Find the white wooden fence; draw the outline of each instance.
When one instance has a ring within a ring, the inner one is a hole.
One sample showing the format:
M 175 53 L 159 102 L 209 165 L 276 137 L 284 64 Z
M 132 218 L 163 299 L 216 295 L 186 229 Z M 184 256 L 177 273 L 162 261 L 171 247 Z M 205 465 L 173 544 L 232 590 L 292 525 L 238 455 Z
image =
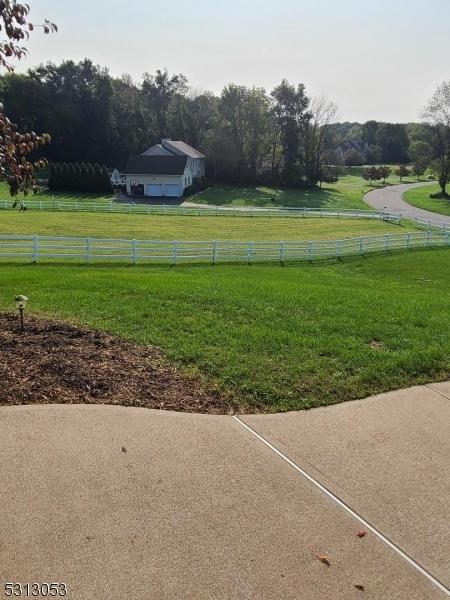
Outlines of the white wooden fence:
M 161 262 L 175 265 L 181 262 L 208 262 L 214 264 L 221 262 L 255 262 L 274 261 L 282 263 L 290 261 L 310 261 L 401 250 L 428 247 L 450 247 L 450 232 L 429 231 L 358 237 L 338 240 L 288 241 L 273 242 L 205 241 L 179 241 L 133 240 L 95 238 L 12 235 L 0 235 L 0 260 L 25 260 L 35 262 L 42 260 L 97 262 L 118 261 L 133 263 L 152 263 Z
M 416 227 L 422 229 L 430 229 L 440 231 L 443 233 L 447 233 L 450 232 L 450 222 L 446 222 L 435 220 L 426 219 L 420 218 L 416 218 L 415 221 Z
M 310 208 L 305 207 L 297 208 L 283 207 L 277 208 L 212 206 L 154 205 L 115 202 L 111 201 L 77 201 L 27 199 L 24 203 L 28 210 L 50 211 L 112 213 L 191 216 L 216 216 L 239 217 L 298 217 L 302 218 L 313 217 L 322 217 L 368 219 L 382 220 L 399 224 L 401 220 L 401 213 L 393 213 L 354 209 L 355 210 Z M 0 201 L 0 209 L 11 209 L 14 201 L 7 199 Z

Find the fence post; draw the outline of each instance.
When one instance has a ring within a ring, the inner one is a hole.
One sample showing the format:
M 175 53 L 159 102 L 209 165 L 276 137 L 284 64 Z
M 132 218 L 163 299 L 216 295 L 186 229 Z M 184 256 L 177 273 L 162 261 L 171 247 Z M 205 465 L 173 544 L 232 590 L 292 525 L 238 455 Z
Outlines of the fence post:
M 217 246 L 217 242 L 215 239 L 213 242 L 212 263 L 214 266 L 216 263 Z
M 339 219 L 340 217 L 340 210 L 338 207 L 337 211 L 337 215 Z
M 32 262 L 35 263 L 37 262 L 38 254 L 38 237 L 39 236 L 35 235 L 33 237 L 33 247 Z
M 136 264 L 137 260 L 137 243 L 135 239 L 134 238 L 131 242 L 132 246 L 132 260 L 134 265 Z
M 111 200 L 110 205 L 110 212 L 112 212 L 113 208 L 113 204 Z
M 253 242 L 248 242 L 248 249 L 247 260 L 248 264 L 251 264 L 253 251 Z
M 93 202 L 93 212 L 97 211 L 96 210 L 96 204 L 94 200 Z
M 432 233 L 430 228 L 427 233 L 427 241 L 426 239 L 427 246 L 428 248 L 431 244 L 431 237 Z
M 337 240 L 336 243 L 336 255 L 339 260 L 341 257 L 341 240 Z
M 172 264 L 175 265 L 176 265 L 177 259 L 177 242 L 178 241 L 174 240 L 173 245 L 173 253 Z
M 311 262 L 312 262 L 312 241 L 309 241 L 308 244 L 307 252 L 308 256 L 308 260 Z
M 321 208 L 320 210 L 321 218 L 323 218 L 323 209 Z
M 307 217 L 306 216 L 306 209 L 307 208 L 303 207 L 303 218 Z
M 61 204 L 62 203 L 58 202 L 58 210 L 61 210 Z
M 42 210 L 42 202 L 43 201 L 39 200 L 39 210 Z
M 450 232 L 446 232 L 445 235 L 445 242 L 444 242 L 446 246 L 450 245 Z
M 253 218 L 253 207 L 251 207 L 251 218 Z
M 283 241 L 281 241 L 280 244 L 280 257 L 279 259 L 281 264 L 283 264 L 285 260 L 285 246 Z
M 165 216 L 166 212 L 166 206 L 164 202 L 163 207 L 163 213 Z
M 385 235 L 384 242 L 384 247 L 385 251 L 388 251 L 389 247 L 389 235 Z
M 91 238 L 87 237 L 89 238 L 86 238 L 86 242 L 85 257 L 87 262 L 89 262 L 91 258 Z
M 410 249 L 411 233 L 409 232 L 407 233 L 406 248 L 409 249 Z
M 360 237 L 360 255 L 364 255 L 364 237 Z
M 129 202 L 128 205 L 128 215 L 131 211 L 131 207 L 130 209 L 131 206 Z

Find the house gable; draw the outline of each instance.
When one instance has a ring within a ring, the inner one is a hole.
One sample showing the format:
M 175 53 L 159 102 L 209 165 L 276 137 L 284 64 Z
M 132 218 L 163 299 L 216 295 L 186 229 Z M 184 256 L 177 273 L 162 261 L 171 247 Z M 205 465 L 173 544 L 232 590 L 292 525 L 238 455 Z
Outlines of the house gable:
M 162 144 L 156 144 L 143 153 L 142 152 L 142 156 L 174 156 L 174 153 L 163 147 Z

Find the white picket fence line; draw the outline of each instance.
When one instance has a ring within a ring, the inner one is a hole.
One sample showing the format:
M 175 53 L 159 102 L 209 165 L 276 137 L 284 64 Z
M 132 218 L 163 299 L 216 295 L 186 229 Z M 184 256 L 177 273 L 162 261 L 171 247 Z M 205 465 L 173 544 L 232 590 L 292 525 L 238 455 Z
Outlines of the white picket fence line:
M 208 262 L 215 264 L 221 261 L 228 262 L 253 262 L 274 261 L 282 263 L 290 261 L 310 261 L 360 255 L 376 252 L 385 252 L 427 247 L 450 247 L 450 232 L 429 231 L 356 237 L 338 240 L 286 241 L 275 242 L 251 241 L 194 241 L 134 240 L 96 238 L 11 235 L 0 235 L 0 260 L 25 259 L 35 262 L 48 259 L 56 259 L 66 261 L 76 260 L 87 262 L 123 261 L 135 264 L 161 262 L 175 265 L 181 262 Z
M 428 229 L 437 230 L 443 232 L 443 233 L 450 232 L 450 222 L 446 222 L 421 218 L 415 218 L 415 223 L 417 228 L 424 229 Z
M 372 210 L 348 209 L 327 209 L 302 207 L 298 208 L 284 207 L 275 208 L 251 207 L 203 206 L 163 205 L 154 205 L 127 203 L 108 201 L 74 201 L 27 199 L 24 203 L 28 210 L 50 211 L 81 212 L 162 215 L 198 216 L 259 217 L 322 217 L 368 219 L 382 220 L 395 223 L 400 223 L 402 214 L 398 213 L 381 212 Z M 15 200 L 4 199 L 0 203 L 0 209 L 11 209 Z

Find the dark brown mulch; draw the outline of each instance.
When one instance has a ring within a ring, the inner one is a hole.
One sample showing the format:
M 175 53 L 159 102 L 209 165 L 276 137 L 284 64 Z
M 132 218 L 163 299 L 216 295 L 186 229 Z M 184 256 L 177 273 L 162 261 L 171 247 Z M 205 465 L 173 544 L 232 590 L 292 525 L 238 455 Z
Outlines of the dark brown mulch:
M 169 364 L 160 349 L 149 346 L 141 346 L 109 334 L 81 328 L 62 322 L 26 316 L 26 329 L 24 333 L 19 332 L 17 315 L 0 313 L 0 404 L 12 405 L 42 403 L 84 403 L 115 404 L 190 412 L 225 414 L 234 412 L 232 403 L 214 389 L 210 389 L 196 378 L 188 377 Z

